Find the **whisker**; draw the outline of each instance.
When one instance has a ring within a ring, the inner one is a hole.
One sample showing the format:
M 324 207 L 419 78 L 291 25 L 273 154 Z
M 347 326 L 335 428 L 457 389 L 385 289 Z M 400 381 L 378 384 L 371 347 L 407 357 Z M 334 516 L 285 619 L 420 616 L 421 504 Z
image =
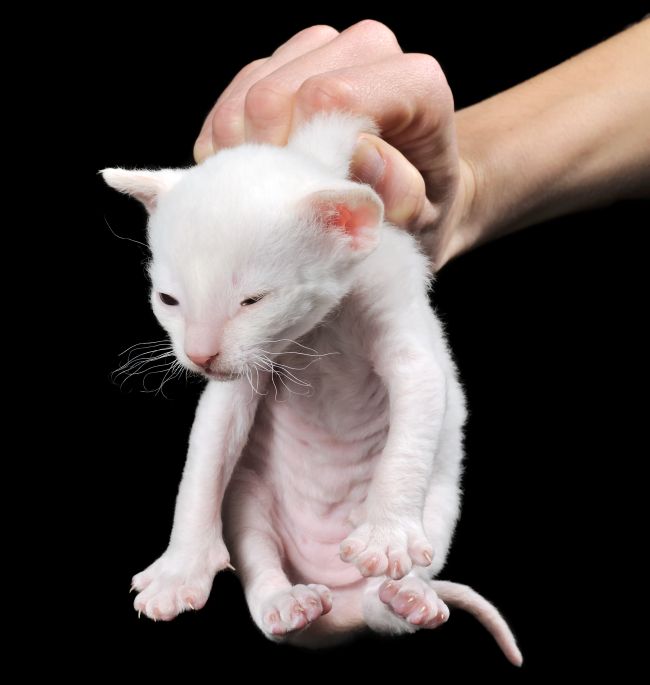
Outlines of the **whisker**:
M 336 355 L 340 354 L 340 352 L 318 353 L 314 353 L 314 354 L 296 351 L 287 350 L 279 352 L 274 352 L 259 348 L 261 351 L 267 354 L 276 355 L 280 355 L 291 354 L 312 357 L 317 357 L 319 358 L 327 356 Z
M 164 392 L 164 387 L 165 383 L 172 379 L 176 371 L 176 364 L 179 363 L 175 360 L 170 366 L 170 367 L 163 378 L 157 391 L 156 390 L 156 394 L 160 393 L 164 398 L 168 399 Z
M 158 369 L 166 369 L 171 368 L 172 362 L 168 362 L 160 364 L 147 368 L 140 368 L 139 370 L 129 374 L 128 377 L 129 378 L 140 375 L 155 372 L 159 372 Z
M 133 351 L 128 355 L 125 363 L 127 363 L 141 359 L 145 358 L 148 356 L 161 353 L 165 351 L 171 351 L 172 347 L 169 345 L 162 345 L 158 347 L 153 347 L 147 350 L 140 351 L 136 350 Z
M 251 376 L 251 385 L 254 391 L 257 395 L 264 396 L 268 393 L 259 391 L 260 378 L 259 371 L 257 366 L 253 363 L 253 367 L 250 372 Z M 256 374 L 256 381 L 254 384 L 252 381 L 252 371 L 254 370 Z
M 312 387 L 309 383 L 303 380 L 298 378 L 284 367 L 281 365 L 276 365 L 276 368 L 280 371 L 287 377 L 294 382 L 299 385 L 307 386 Z
M 278 339 L 276 340 L 265 340 L 259 341 L 263 344 L 266 343 L 289 342 L 299 346 L 300 347 L 314 353 L 318 354 L 316 350 L 294 340 L 290 339 Z
M 118 356 L 121 356 L 132 350 L 136 348 L 142 348 L 146 347 L 153 346 L 163 343 L 171 345 L 170 341 L 167 339 L 161 339 L 159 340 L 142 342 L 136 343 L 127 348 L 118 354 Z
M 134 375 L 148 364 L 154 362 L 173 356 L 173 352 L 170 351 L 163 354 L 159 354 L 156 356 L 140 360 L 135 360 L 131 362 L 127 362 L 117 369 L 111 374 L 114 379 L 117 379 L 121 374 Z
M 278 401 L 278 389 L 275 383 L 274 376 L 275 375 L 273 371 L 273 369 L 271 369 L 271 376 L 270 374 L 272 384 L 273 384 L 275 391 L 275 401 Z
M 143 391 L 149 393 L 153 392 L 157 392 L 157 390 L 153 388 L 148 388 L 146 384 L 147 378 L 151 375 L 156 375 L 163 374 L 163 380 L 169 372 L 171 367 L 171 363 L 168 365 L 161 365 L 160 370 L 152 370 L 146 373 L 145 374 L 142 380 Z M 158 389 L 160 389 L 160 385 Z
M 165 356 L 157 356 L 154 358 L 148 358 L 124 365 L 114 370 L 111 374 L 111 377 L 114 381 L 124 374 L 128 375 L 133 372 L 138 370 L 150 363 L 155 363 L 155 362 L 165 358 Z
M 250 403 L 253 400 L 254 390 L 252 382 L 251 372 L 249 367 L 247 363 L 244 367 L 243 372 L 245 375 L 248 383 L 251 389 L 251 394 L 249 400 Z
M 267 371 L 271 371 L 273 367 L 273 363 L 269 359 L 265 357 L 260 355 L 254 354 L 255 358 L 260 365 L 260 368 Z
M 273 364 L 278 367 L 294 370 L 298 370 L 299 371 L 304 370 L 308 368 L 313 364 L 321 360 L 318 358 L 312 360 L 303 367 L 295 367 L 275 361 L 272 361 Z
M 266 395 L 267 393 L 266 392 L 262 393 L 259 391 L 260 383 L 260 379 L 259 368 L 255 365 L 254 369 L 256 373 L 256 392 L 261 395 Z
M 299 385 L 302 385 L 308 388 L 306 392 L 298 392 L 294 390 L 288 386 L 284 379 L 285 375 L 282 371 L 275 371 L 278 377 L 284 386 L 290 393 L 298 395 L 305 396 L 309 394 L 312 387 L 310 384 L 299 383 Z M 287 380 L 291 381 L 296 382 L 295 380 L 287 378 Z

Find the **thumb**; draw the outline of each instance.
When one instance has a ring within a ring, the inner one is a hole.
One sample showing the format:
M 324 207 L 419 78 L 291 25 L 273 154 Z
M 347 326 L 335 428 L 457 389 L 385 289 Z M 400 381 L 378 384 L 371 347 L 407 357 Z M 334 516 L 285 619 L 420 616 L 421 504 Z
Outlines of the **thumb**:
M 384 203 L 386 220 L 396 225 L 417 233 L 434 223 L 436 213 L 426 195 L 425 181 L 420 173 L 401 152 L 376 136 L 364 133 L 359 139 L 351 163 L 351 176 L 370 185 L 380 196 Z

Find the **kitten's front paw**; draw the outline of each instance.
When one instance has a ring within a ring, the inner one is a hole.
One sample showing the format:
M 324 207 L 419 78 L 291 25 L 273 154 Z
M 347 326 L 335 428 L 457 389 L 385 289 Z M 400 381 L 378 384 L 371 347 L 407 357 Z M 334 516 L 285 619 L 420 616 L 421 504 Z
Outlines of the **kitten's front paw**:
M 223 546 L 223 550 L 197 553 L 183 553 L 176 550 L 168 550 L 156 561 L 143 571 L 132 578 L 132 589 L 139 591 L 134 602 L 134 609 L 154 620 L 170 620 L 186 610 L 197 610 L 203 607 L 207 601 L 216 573 L 229 565 L 227 550 Z
M 420 525 L 397 525 L 390 523 L 375 524 L 365 523 L 358 527 L 340 543 L 340 556 L 343 561 L 354 563 L 363 576 L 375 576 L 388 575 L 395 580 L 401 578 L 411 571 L 412 565 L 429 566 L 433 557 L 433 551 Z

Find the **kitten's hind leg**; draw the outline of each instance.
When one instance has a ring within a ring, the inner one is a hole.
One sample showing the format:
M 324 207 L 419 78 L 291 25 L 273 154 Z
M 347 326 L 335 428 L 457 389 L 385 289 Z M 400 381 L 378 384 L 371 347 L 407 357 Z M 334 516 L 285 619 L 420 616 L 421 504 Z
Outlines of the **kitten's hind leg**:
M 272 496 L 267 487 L 256 473 L 246 468 L 238 468 L 228 490 L 226 505 L 225 531 L 234 564 L 241 578 L 250 612 L 255 622 L 268 638 L 277 640 L 306 628 L 332 609 L 331 591 L 323 585 L 292 585 L 282 566 L 283 549 L 281 540 L 273 526 L 273 507 Z

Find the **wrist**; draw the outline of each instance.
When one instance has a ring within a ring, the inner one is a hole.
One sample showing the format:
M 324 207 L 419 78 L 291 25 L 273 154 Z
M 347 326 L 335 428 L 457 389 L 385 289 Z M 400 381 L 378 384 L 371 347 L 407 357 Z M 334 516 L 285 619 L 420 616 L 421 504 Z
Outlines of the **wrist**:
M 645 74 L 650 63 L 650 22 L 644 21 L 607 41 L 517 86 L 455 113 L 455 121 L 461 167 L 457 206 L 440 235 L 440 266 L 456 256 L 480 244 L 527 226 L 562 215 L 632 197 L 647 197 L 650 190 L 650 159 L 647 128 L 650 105 Z

